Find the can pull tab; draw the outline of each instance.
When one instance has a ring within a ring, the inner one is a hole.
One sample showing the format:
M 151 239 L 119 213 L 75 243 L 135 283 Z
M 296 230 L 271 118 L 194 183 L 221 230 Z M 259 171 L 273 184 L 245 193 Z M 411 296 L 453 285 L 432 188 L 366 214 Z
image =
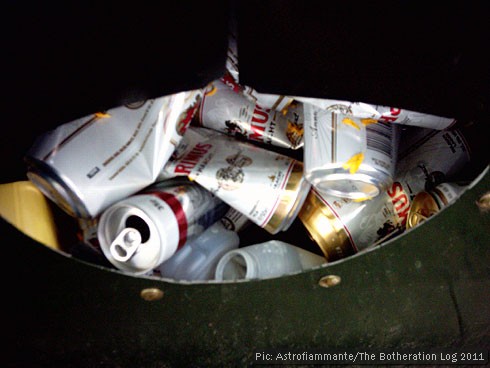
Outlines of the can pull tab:
M 110 246 L 110 252 L 114 259 L 120 262 L 125 262 L 129 260 L 135 253 L 141 244 L 143 240 L 139 231 L 133 228 L 124 228 L 113 241 Z

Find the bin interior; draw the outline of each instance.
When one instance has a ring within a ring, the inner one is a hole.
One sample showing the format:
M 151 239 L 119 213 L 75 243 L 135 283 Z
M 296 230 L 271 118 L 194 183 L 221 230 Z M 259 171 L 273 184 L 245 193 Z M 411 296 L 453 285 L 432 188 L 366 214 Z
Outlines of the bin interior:
M 486 127 L 488 114 L 489 56 L 480 51 L 490 37 L 485 17 L 489 6 L 484 2 L 436 4 L 391 3 L 361 4 L 279 1 L 234 1 L 186 2 L 167 6 L 164 12 L 145 8 L 109 8 L 104 5 L 58 8 L 64 17 L 39 4 L 25 8 L 14 2 L 4 6 L 9 15 L 2 24 L 2 40 L 5 47 L 5 120 L 11 128 L 2 133 L 1 183 L 26 180 L 23 156 L 37 135 L 78 117 L 127 102 L 199 87 L 223 75 L 226 53 L 228 20 L 233 9 L 238 20 L 240 81 L 262 92 L 342 99 L 402 107 L 416 111 L 474 121 Z M 488 298 L 481 294 L 489 287 L 488 214 L 475 208 L 475 203 L 488 189 L 488 155 L 481 160 L 482 177 L 462 199 L 422 227 L 377 249 L 314 271 L 270 281 L 210 286 L 164 283 L 166 303 L 146 303 L 139 298 L 140 289 L 156 285 L 154 278 L 136 278 L 71 259 L 44 247 L 2 221 L 2 233 L 8 240 L 2 276 L 6 284 L 9 345 L 14 362 L 50 362 L 61 365 L 81 357 L 87 362 L 126 363 L 130 361 L 177 363 L 179 359 L 211 365 L 250 359 L 253 350 L 265 346 L 400 346 L 489 344 Z M 323 289 L 317 285 L 319 276 L 340 274 L 346 287 Z M 94 327 L 94 321 L 106 320 L 109 312 L 112 317 L 104 328 Z M 131 324 L 126 321 L 126 311 L 132 313 Z M 218 346 L 217 354 L 204 356 Z M 443 231 L 449 237 L 441 241 Z

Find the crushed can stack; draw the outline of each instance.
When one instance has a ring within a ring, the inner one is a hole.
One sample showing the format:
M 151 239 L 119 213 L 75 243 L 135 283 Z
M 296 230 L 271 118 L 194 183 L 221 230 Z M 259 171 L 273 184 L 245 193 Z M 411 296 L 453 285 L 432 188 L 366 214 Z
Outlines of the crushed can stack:
M 346 258 L 363 250 L 378 246 L 427 220 L 457 199 L 473 178 L 460 175 L 472 160 L 471 142 L 454 119 L 392 107 L 340 100 L 266 94 L 239 84 L 236 59 L 233 70 L 199 89 L 117 107 L 66 123 L 39 137 L 25 157 L 27 176 L 46 196 L 78 222 L 82 243 L 103 255 L 113 267 L 123 272 L 170 278 L 175 275 L 188 280 L 212 280 L 277 277 Z M 268 235 L 255 242 L 242 242 L 243 236 L 259 229 Z M 267 259 L 260 259 L 264 251 L 249 251 L 273 244 L 277 257 L 268 249 Z M 315 262 L 285 265 L 299 255 Z M 312 253 L 300 239 L 307 239 L 317 247 Z M 179 259 L 197 271 L 179 269 Z M 252 264 L 262 267 L 260 272 L 250 272 Z M 213 249 L 209 242 L 219 243 L 220 251 Z M 221 242 L 216 241 L 218 234 L 225 234 Z

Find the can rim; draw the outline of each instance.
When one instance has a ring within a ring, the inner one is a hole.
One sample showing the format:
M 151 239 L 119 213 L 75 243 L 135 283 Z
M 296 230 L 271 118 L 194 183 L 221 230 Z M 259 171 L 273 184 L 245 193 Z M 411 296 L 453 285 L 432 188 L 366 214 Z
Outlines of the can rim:
M 339 167 L 316 170 L 312 172 L 308 175 L 308 179 L 314 187 L 322 192 L 332 196 L 357 200 L 364 200 L 376 197 L 390 186 L 393 180 L 391 175 L 380 171 L 366 170 L 361 164 L 361 168 L 354 174 L 346 172 L 344 168 Z
M 423 191 L 417 194 L 412 201 L 408 215 L 406 224 L 406 228 L 409 229 L 414 227 L 420 224 L 435 214 L 440 211 L 441 207 L 433 196 L 429 192 Z
M 36 185 L 43 194 L 56 204 L 64 211 L 72 217 L 87 218 L 91 217 L 88 210 L 84 204 L 80 196 L 68 178 L 63 178 L 61 174 L 54 168 L 42 161 L 31 157 L 26 157 L 25 161 L 28 167 L 26 175 L 31 182 Z
M 265 230 L 274 235 L 281 231 L 285 231 L 290 227 L 306 198 L 310 188 L 311 188 L 311 184 L 305 179 L 304 174 L 303 163 L 297 160 L 291 159 L 289 176 L 287 179 L 285 187 L 280 194 L 279 199 L 279 203 L 271 217 L 264 227 Z
M 97 236 L 99 240 L 101 250 L 109 261 L 121 271 L 129 272 L 134 275 L 142 275 L 154 269 L 160 264 L 161 252 L 162 247 L 161 242 L 166 240 L 161 237 L 160 232 L 150 216 L 143 210 L 129 203 L 116 203 L 104 211 L 100 217 L 98 227 Z M 137 216 L 144 220 L 150 229 L 150 232 L 156 240 L 143 242 L 140 251 L 135 253 L 133 257 L 140 253 L 151 253 L 151 248 L 158 248 L 154 257 L 146 262 L 147 266 L 133 265 L 130 258 L 128 262 L 120 262 L 113 257 L 110 249 L 112 242 L 116 237 L 125 227 L 125 220 L 131 216 Z M 154 243 L 159 245 L 153 247 L 150 245 Z M 109 222 L 113 222 L 110 227 Z M 118 216 L 116 215 L 124 213 Z

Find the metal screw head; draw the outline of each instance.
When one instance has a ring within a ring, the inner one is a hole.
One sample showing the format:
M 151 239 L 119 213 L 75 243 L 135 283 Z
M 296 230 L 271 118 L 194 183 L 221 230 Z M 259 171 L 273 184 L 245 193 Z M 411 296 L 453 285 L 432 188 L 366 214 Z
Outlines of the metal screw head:
M 157 288 L 147 288 L 142 290 L 141 289 L 140 296 L 141 298 L 147 301 L 154 301 L 159 300 L 163 298 L 164 292 L 161 290 Z
M 486 212 L 490 211 L 490 192 L 486 192 L 488 193 L 483 194 L 476 203 L 482 212 Z
M 337 275 L 328 275 L 321 278 L 318 283 L 321 287 L 327 288 L 338 285 L 341 281 L 341 277 Z

